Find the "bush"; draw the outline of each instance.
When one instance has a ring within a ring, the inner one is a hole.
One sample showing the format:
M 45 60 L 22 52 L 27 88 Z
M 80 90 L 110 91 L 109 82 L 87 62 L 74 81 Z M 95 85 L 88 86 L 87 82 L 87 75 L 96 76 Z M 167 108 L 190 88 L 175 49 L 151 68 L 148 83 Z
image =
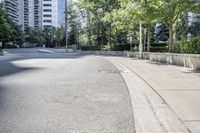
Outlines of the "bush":
M 16 48 L 20 47 L 16 44 L 13 44 L 5 43 L 3 48 L 5 49 L 6 48 L 7 49 Z
M 120 45 L 114 45 L 112 49 L 112 51 L 129 51 L 130 49 L 130 44 L 120 44 L 122 45 L 118 44 Z
M 193 38 L 189 41 L 185 39 L 183 39 L 180 41 L 179 42 L 175 47 L 175 52 L 184 53 L 199 54 L 200 54 L 200 36 L 198 36 Z
M 167 47 L 169 45 L 166 43 L 151 43 L 151 47 Z
M 168 52 L 168 44 L 166 43 L 151 43 L 150 47 L 150 51 L 153 52 Z M 146 48 L 147 48 L 147 47 L 146 46 Z
M 150 47 L 150 51 L 153 52 L 168 52 L 168 46 L 164 47 Z
M 81 46 L 81 50 L 88 51 L 86 50 L 91 51 L 96 51 L 101 50 L 101 47 L 99 46 Z

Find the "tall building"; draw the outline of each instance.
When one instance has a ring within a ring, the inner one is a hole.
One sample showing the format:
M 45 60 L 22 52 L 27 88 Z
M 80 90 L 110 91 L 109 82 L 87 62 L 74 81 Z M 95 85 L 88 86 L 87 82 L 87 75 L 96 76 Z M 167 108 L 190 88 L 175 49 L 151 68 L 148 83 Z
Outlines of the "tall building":
M 39 28 L 43 28 L 47 27 L 51 28 L 52 27 L 56 27 L 60 26 L 64 24 L 64 0 L 59 0 L 59 11 L 58 8 L 58 0 L 0 0 L 4 2 L 4 6 L 7 12 L 9 18 L 15 23 L 21 26 L 24 31 L 29 28 L 27 27 Z M 58 11 L 59 13 L 59 23 L 58 20 Z
M 58 25 L 58 16 L 57 18 L 58 7 L 57 7 L 58 5 L 57 0 L 43 0 L 42 7 L 42 27 L 45 28 L 57 27 Z
M 34 0 L 34 27 L 37 28 L 41 27 L 42 25 L 42 0 Z
M 42 0 L 0 0 L 4 2 L 4 6 L 7 12 L 9 18 L 15 23 L 21 26 L 24 31 L 29 27 L 42 27 Z
M 21 23 L 23 26 L 23 30 L 26 30 L 29 26 L 29 0 L 23 0 L 25 1 L 22 0 L 21 4 L 22 2 L 21 6 L 22 4 L 20 11 L 21 9 L 21 16 L 23 16 L 22 19 L 23 22 Z M 25 8 L 22 8 L 23 7 Z
M 20 20 L 19 16 L 20 18 L 19 14 L 20 16 L 19 7 L 20 5 L 18 0 L 4 0 L 4 6 L 7 12 L 9 18 L 15 23 L 20 25 L 20 21 L 18 20 Z
M 42 27 L 42 0 L 29 0 L 29 13 L 28 11 L 29 15 L 29 27 L 39 28 Z

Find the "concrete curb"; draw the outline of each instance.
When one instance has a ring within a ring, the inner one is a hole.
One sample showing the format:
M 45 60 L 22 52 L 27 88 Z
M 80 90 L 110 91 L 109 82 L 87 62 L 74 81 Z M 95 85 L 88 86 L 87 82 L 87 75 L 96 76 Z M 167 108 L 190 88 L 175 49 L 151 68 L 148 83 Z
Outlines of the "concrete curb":
M 177 132 L 184 133 L 190 133 L 190 131 L 185 125 L 176 115 L 161 97 L 143 80 L 136 74 L 133 72 L 127 67 L 121 64 L 115 60 L 113 59 L 109 59 L 120 71 L 122 76 L 124 79 L 126 83 L 131 97 L 133 113 L 134 114 L 136 133 L 179 133 Z
M 36 51 L 43 53 L 47 53 L 51 54 L 55 52 L 52 51 L 47 49 L 39 49 Z

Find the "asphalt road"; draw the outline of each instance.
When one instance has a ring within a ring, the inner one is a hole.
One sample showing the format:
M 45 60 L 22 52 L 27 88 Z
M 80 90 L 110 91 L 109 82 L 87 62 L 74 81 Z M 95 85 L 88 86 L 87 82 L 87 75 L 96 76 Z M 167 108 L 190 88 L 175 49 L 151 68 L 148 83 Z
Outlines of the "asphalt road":
M 18 58 L 0 61 L 0 133 L 134 133 L 134 123 L 130 97 L 125 83 L 118 70 L 110 62 L 99 57 L 89 56 L 68 55 L 61 53 L 38 53 L 36 49 L 25 49 L 21 50 L 14 50 L 8 51 L 18 55 Z

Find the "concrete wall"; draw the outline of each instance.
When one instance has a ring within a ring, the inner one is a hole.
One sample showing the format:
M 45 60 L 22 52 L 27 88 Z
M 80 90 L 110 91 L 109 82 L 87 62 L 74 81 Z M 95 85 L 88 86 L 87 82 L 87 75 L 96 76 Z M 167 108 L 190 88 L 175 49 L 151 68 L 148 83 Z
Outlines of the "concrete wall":
M 156 61 L 160 62 L 174 65 L 183 66 L 191 68 L 195 70 L 200 70 L 200 55 L 188 54 L 181 54 L 165 53 L 150 53 L 150 60 L 152 61 Z
M 185 54 L 167 53 L 156 53 L 144 52 L 143 55 L 143 59 L 159 62 L 169 64 L 175 65 L 182 66 L 194 69 L 195 70 L 200 70 L 200 55 L 194 54 Z M 119 56 L 130 57 L 137 58 L 139 57 L 139 53 L 137 52 L 119 51 L 83 51 L 80 53 L 85 54 L 103 55 L 108 56 Z

